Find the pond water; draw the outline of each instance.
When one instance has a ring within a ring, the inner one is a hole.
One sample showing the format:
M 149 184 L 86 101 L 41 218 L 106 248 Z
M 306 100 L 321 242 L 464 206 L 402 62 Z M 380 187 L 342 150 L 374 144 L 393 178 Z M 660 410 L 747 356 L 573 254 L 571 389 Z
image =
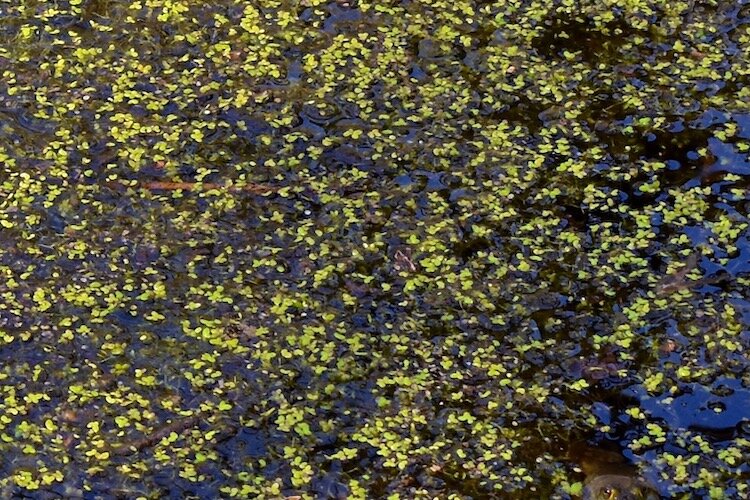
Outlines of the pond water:
M 211 2 L 184 0 L 12 0 L 0 3 L 0 482 L 3 496 L 42 498 L 579 498 L 614 481 L 673 498 L 748 498 L 750 491 L 750 2 L 731 0 L 495 0 L 218 0 Z M 602 476 L 583 463 L 581 447 L 617 457 Z

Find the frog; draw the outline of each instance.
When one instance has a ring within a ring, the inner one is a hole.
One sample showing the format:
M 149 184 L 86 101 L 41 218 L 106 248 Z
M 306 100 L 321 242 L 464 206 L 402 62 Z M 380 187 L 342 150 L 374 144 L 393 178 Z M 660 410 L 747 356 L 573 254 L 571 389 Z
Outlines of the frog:
M 659 496 L 648 483 L 638 477 L 634 476 L 619 474 L 603 474 L 587 478 L 585 484 L 582 496 L 582 500 L 658 500 Z
M 653 486 L 637 475 L 637 468 L 631 464 L 619 453 L 586 445 L 573 447 L 573 455 L 579 464 L 585 476 L 582 500 L 656 500 L 660 498 Z

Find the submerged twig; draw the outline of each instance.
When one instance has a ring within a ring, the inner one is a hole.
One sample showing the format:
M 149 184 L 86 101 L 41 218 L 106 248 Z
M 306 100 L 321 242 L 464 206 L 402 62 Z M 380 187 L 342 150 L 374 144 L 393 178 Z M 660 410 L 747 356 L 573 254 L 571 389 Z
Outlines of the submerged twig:
M 138 187 L 152 191 L 175 191 L 179 190 L 188 191 L 197 191 L 220 190 L 231 192 L 241 192 L 263 194 L 275 192 L 278 188 L 262 184 L 257 184 L 253 183 L 240 185 L 228 185 L 217 183 L 185 182 L 180 181 L 147 181 L 136 183 L 133 187 Z M 104 183 L 109 187 L 120 190 L 130 187 L 127 182 L 123 180 Z
M 115 448 L 111 452 L 111 454 L 120 456 L 129 455 L 140 451 L 146 448 L 153 446 L 160 441 L 174 432 L 179 434 L 197 425 L 201 419 L 197 416 L 193 416 L 180 419 L 155 430 L 151 433 L 139 439 L 126 443 Z
M 160 181 L 150 181 L 138 184 L 141 187 L 150 190 L 186 190 L 190 191 L 201 190 L 226 190 L 232 192 L 245 192 L 264 193 L 276 191 L 272 187 L 260 184 L 249 184 L 237 186 L 231 185 L 229 186 L 216 183 L 202 183 L 182 182 Z
M 696 283 L 687 280 L 687 275 L 697 266 L 698 258 L 698 253 L 692 253 L 687 259 L 685 265 L 680 269 L 674 273 L 662 278 L 656 285 L 656 291 L 657 295 L 667 295 L 679 290 L 693 286 Z
M 655 286 L 655 292 L 657 296 L 665 296 L 683 290 L 696 288 L 705 285 L 711 285 L 727 281 L 727 275 L 713 276 L 709 276 L 694 280 L 688 279 L 688 274 L 697 267 L 699 253 L 695 252 L 688 257 L 684 266 L 676 272 L 661 279 Z

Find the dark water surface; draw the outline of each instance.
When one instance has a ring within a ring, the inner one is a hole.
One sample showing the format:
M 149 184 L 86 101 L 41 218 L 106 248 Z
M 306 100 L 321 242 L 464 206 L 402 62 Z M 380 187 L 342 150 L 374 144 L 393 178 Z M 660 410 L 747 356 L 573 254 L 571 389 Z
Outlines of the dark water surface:
M 748 498 L 750 489 L 750 2 L 721 0 L 443 1 L 274 0 L 270 1 L 111 0 L 11 1 L 0 3 L 0 482 L 4 496 L 43 498 L 577 498 L 586 480 L 574 448 L 582 446 L 621 456 L 628 475 L 641 477 L 667 498 Z

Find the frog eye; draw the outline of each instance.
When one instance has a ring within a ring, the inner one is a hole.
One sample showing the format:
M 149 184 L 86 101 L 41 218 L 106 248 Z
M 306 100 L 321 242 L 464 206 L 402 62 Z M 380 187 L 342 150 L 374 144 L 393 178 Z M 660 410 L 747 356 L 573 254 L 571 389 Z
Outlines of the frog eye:
M 603 491 L 606 496 L 606 500 L 615 500 L 617 497 L 617 491 L 615 488 L 607 487 Z

